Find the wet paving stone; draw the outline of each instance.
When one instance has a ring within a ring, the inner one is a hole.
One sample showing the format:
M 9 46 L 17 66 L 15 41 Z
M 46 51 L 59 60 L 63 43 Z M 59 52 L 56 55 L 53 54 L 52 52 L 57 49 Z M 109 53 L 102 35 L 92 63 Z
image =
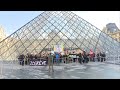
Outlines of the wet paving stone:
M 90 62 L 86 64 L 83 64 L 75 63 L 65 64 L 61 64 L 58 66 L 53 66 L 54 68 L 54 72 L 50 72 L 49 74 L 48 67 L 49 66 L 21 66 L 17 64 L 7 64 L 9 63 L 5 64 L 3 62 L 2 68 L 0 65 L 0 71 L 1 69 L 0 73 L 1 77 L 0 78 L 3 79 L 120 79 L 120 66 L 118 65 L 104 63 L 98 62 Z

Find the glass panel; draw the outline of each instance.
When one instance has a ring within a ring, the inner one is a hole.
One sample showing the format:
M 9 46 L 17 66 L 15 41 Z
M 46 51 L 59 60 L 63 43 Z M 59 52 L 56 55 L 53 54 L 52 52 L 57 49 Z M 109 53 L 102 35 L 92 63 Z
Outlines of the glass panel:
M 92 49 L 97 51 L 98 49 L 102 51 L 106 51 L 108 54 L 106 55 L 114 54 L 112 55 L 118 54 L 120 44 L 118 42 L 111 38 L 100 30 L 94 26 L 78 16 L 73 13 L 69 11 L 45 11 L 45 12 L 41 14 L 30 22 L 28 23 L 10 36 L 8 37 L 4 40 L 0 42 L 0 59 L 13 60 L 17 60 L 17 56 L 18 56 L 21 54 L 26 54 L 27 52 L 35 54 L 36 53 L 44 53 L 44 54 L 48 51 L 53 50 L 53 46 L 57 44 L 63 44 L 65 48 L 71 50 L 71 49 L 80 48 L 83 50 L 90 51 L 88 50 Z

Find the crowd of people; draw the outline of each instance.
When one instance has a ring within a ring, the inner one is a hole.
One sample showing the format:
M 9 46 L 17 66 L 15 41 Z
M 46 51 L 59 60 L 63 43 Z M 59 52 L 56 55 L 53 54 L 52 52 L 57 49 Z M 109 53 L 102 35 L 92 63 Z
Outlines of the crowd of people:
M 52 63 L 55 64 L 66 63 L 79 62 L 80 64 L 87 63 L 90 61 L 93 62 L 97 61 L 100 62 L 106 61 L 106 56 L 104 52 L 100 52 L 96 54 L 90 50 L 89 54 L 88 52 L 87 54 L 84 50 L 82 53 L 77 53 L 77 55 L 74 51 L 72 54 L 70 53 L 64 54 L 64 55 L 60 53 L 56 52 L 54 54 L 50 53 L 45 55 L 43 54 L 42 56 L 39 52 L 39 54 L 31 54 L 27 53 L 26 55 L 23 54 L 18 56 L 18 58 L 20 65 L 29 65 L 31 59 L 32 60 L 41 60 L 39 59 L 43 58 L 47 60 L 51 60 L 52 58 Z M 76 57 L 70 57 L 70 55 L 73 55 Z

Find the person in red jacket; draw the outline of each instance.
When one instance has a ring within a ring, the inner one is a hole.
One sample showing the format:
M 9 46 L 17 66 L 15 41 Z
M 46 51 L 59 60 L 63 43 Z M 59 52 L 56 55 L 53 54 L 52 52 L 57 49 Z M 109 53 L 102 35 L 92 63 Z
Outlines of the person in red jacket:
M 90 49 L 89 55 L 90 59 L 90 61 L 96 61 L 94 60 L 95 54 L 91 49 Z

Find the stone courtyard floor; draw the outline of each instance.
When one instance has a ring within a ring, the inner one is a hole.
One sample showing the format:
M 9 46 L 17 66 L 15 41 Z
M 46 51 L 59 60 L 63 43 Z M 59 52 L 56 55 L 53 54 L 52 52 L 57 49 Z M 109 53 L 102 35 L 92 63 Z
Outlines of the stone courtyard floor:
M 120 65 L 108 64 L 109 63 L 97 62 L 89 62 L 89 63 L 81 65 L 82 64 L 76 63 L 65 64 L 61 64 L 58 66 L 53 66 L 54 68 L 54 72 L 49 73 L 48 68 L 48 66 L 21 66 L 17 64 L 1 64 L 0 67 L 0 78 L 3 79 L 120 79 Z

